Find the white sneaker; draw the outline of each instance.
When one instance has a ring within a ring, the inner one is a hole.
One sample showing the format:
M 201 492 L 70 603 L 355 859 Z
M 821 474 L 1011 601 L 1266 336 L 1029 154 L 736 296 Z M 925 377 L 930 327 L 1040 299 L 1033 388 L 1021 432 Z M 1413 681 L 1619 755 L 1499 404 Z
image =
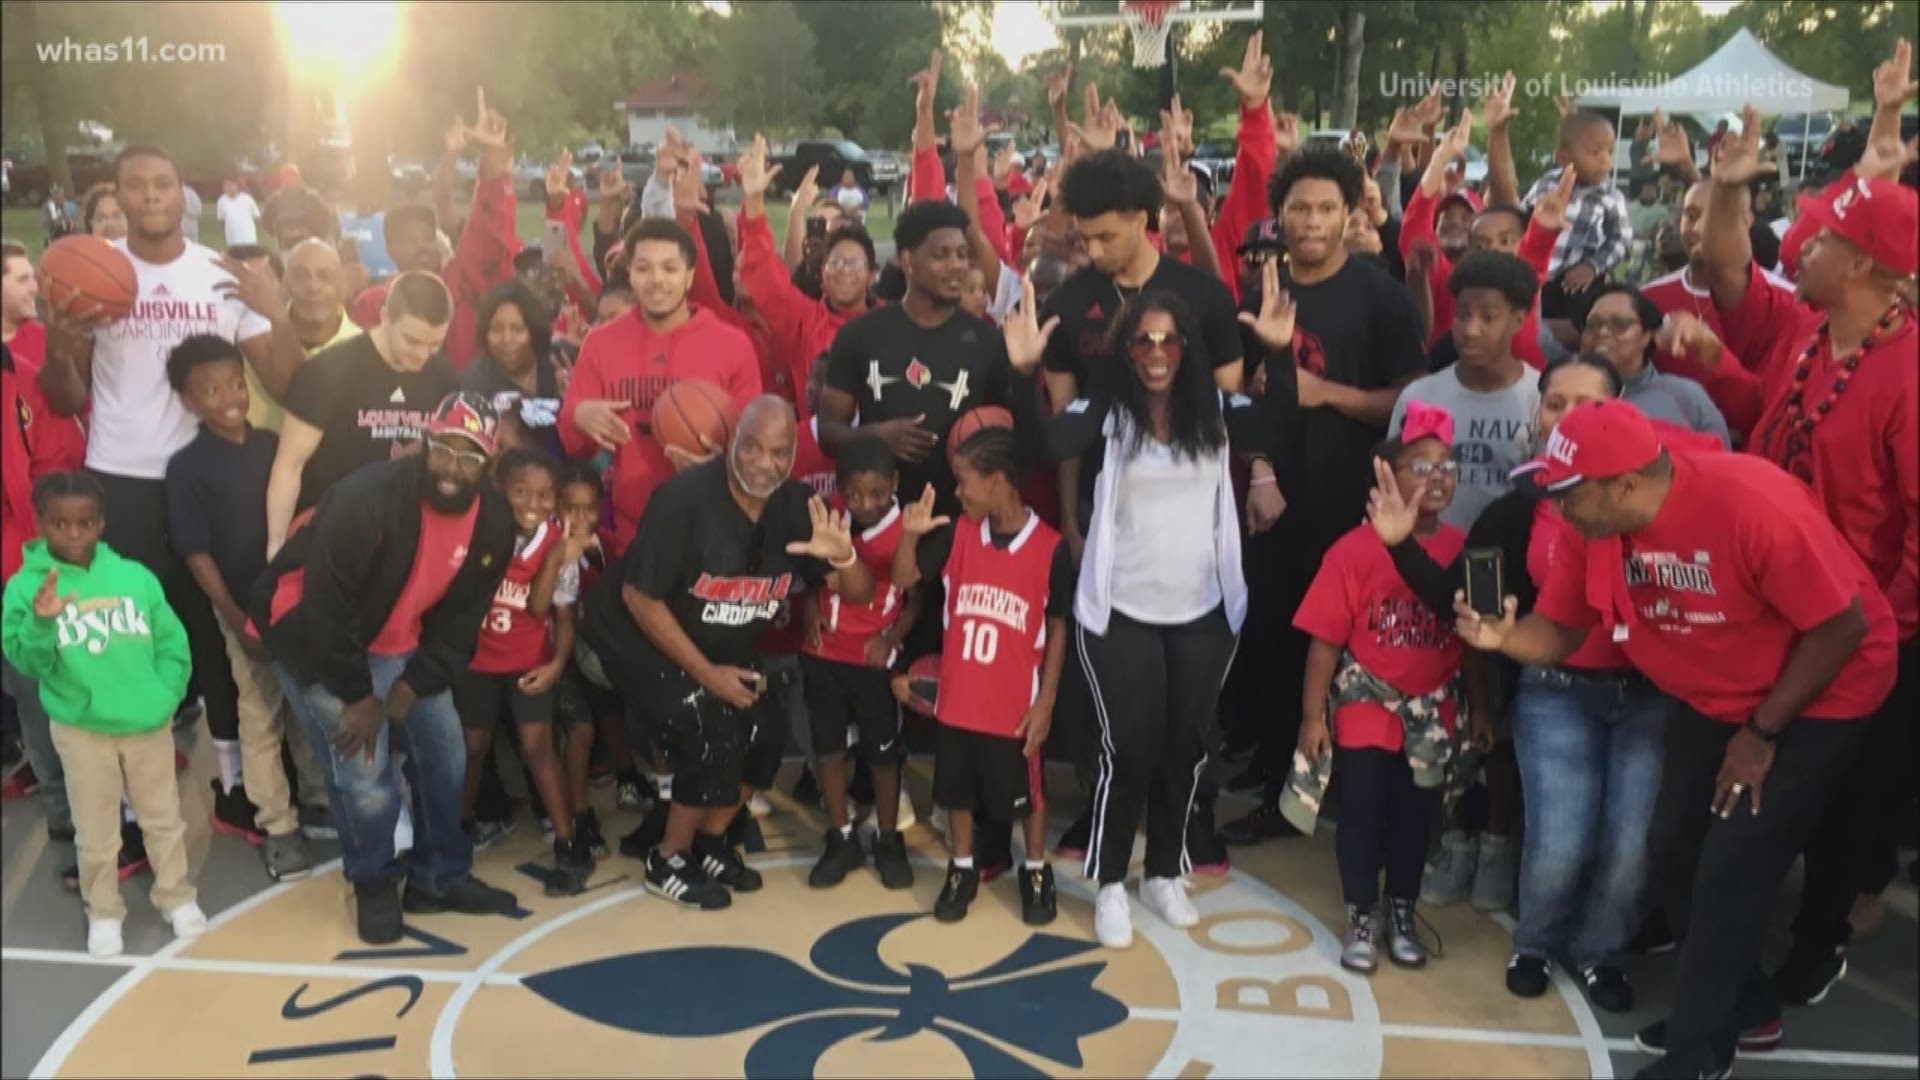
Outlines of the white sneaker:
M 762 791 L 755 791 L 746 804 L 751 817 L 762 817 L 772 814 L 775 808 Z
M 1123 882 L 1100 887 L 1096 901 L 1095 926 L 1097 936 L 1102 945 L 1112 948 L 1129 948 L 1133 941 L 1133 929 L 1131 921 L 1129 900 Z
M 917 823 L 918 819 L 912 802 L 903 786 L 899 793 L 896 828 L 897 831 L 904 831 Z
M 122 955 L 124 948 L 121 919 L 102 919 L 89 919 L 88 932 L 88 951 L 90 955 L 98 957 L 109 957 Z
M 394 849 L 396 858 L 412 848 L 414 841 L 414 831 L 405 787 L 403 783 L 401 790 L 402 800 L 395 826 L 394 839 Z
M 195 902 L 190 902 L 170 912 L 166 916 L 177 938 L 195 938 L 206 930 L 208 923 L 207 917 Z
M 1178 929 L 1189 929 L 1198 923 L 1200 917 L 1187 895 L 1186 882 L 1182 878 L 1148 877 L 1143 882 L 1140 892 L 1143 904 L 1170 925 Z

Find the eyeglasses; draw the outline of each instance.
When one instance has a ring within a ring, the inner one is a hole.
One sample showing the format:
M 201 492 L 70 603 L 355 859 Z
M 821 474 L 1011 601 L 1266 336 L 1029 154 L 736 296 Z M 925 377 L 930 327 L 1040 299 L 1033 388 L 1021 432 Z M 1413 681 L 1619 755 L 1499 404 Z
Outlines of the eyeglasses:
M 1450 460 L 1441 462 L 1427 461 L 1420 461 L 1412 463 L 1406 467 L 1409 474 L 1418 479 L 1430 478 L 1436 474 L 1449 477 L 1456 476 L 1458 471 L 1458 463 Z
M 835 256 L 825 260 L 824 265 L 826 269 L 840 271 L 865 271 L 869 266 L 863 257 L 843 257 Z
M 1183 350 L 1187 339 L 1176 331 L 1143 331 L 1134 335 L 1128 342 L 1130 351 L 1137 355 L 1148 355 L 1157 348 L 1168 353 L 1174 353 Z
M 437 441 L 428 440 L 428 454 L 430 462 L 443 463 L 451 461 L 464 468 L 471 470 L 480 470 L 485 468 L 489 460 L 486 454 L 474 451 L 460 451 Z
M 1642 326 L 1641 322 L 1637 317 L 1625 315 L 1609 317 L 1589 317 L 1584 324 L 1584 330 L 1595 334 L 1606 333 L 1616 337 L 1625 335 Z

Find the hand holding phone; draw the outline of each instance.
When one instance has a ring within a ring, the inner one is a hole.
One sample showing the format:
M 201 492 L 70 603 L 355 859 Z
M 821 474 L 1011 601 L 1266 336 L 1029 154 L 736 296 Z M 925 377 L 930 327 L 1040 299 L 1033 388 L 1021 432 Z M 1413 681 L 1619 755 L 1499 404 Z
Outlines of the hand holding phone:
M 1501 619 L 1506 591 L 1504 585 L 1504 554 L 1498 548 L 1472 548 L 1464 553 L 1465 589 L 1469 606 L 1477 613 L 1493 619 Z

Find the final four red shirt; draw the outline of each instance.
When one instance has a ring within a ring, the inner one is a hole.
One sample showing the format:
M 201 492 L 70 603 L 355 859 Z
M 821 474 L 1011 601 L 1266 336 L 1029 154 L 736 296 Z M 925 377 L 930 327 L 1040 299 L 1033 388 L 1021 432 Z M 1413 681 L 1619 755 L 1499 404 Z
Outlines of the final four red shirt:
M 472 666 L 475 672 L 521 675 L 552 661 L 554 654 L 550 631 L 552 613 L 536 614 L 528 610 L 535 581 L 563 536 L 559 523 L 550 520 L 541 524 L 530 537 L 516 539 L 516 549 L 481 626 Z
M 622 551 L 632 540 L 653 493 L 674 471 L 652 430 L 653 405 L 669 384 L 686 379 L 703 379 L 723 388 L 739 410 L 762 392 L 759 365 L 750 339 L 703 308 L 695 308 L 689 321 L 665 335 L 655 334 L 646 324 L 639 305 L 626 314 L 590 332 L 584 343 L 560 411 L 559 432 L 567 453 L 579 459 L 598 453 L 598 445 L 578 427 L 575 418 L 581 401 L 612 399 L 623 403 L 630 438 L 615 454 L 611 500 L 614 509 L 616 542 Z
M 1362 524 L 1339 539 L 1328 551 L 1294 619 L 1295 628 L 1351 652 L 1361 667 L 1408 695 L 1429 694 L 1445 686 L 1459 670 L 1464 647 L 1453 632 L 1450 618 L 1443 618 L 1424 605 L 1396 571 L 1390 554 L 1370 524 Z M 1400 752 L 1404 745 L 1404 723 L 1380 703 L 1358 702 L 1340 706 L 1331 717 L 1336 745 L 1348 749 L 1371 748 Z M 1443 522 L 1435 533 L 1415 538 L 1439 565 L 1453 565 L 1465 545 L 1466 533 Z M 1450 731 L 1457 727 L 1456 707 L 1450 699 L 1443 707 L 1443 719 Z
M 846 600 L 830 586 L 822 590 L 819 597 L 822 620 L 821 641 L 819 647 L 802 647 L 807 654 L 820 659 L 865 666 L 867 641 L 891 627 L 899 618 L 905 597 L 891 582 L 893 561 L 902 536 L 902 513 L 897 502 L 881 520 L 871 527 L 853 535 L 856 556 L 868 567 L 875 581 L 875 594 L 869 603 L 861 604 Z M 836 496 L 833 503 L 839 510 L 845 507 Z
M 937 720 L 954 727 L 1009 738 L 1038 697 L 1051 617 L 1064 617 L 1071 607 L 1074 570 L 1058 533 L 1029 511 L 1027 523 L 1017 534 L 994 536 L 987 521 L 960 515 L 955 525 L 923 540 L 917 553 L 922 576 L 942 581 L 945 593 Z
M 1801 714 L 1811 720 L 1856 720 L 1872 714 L 1887 697 L 1895 676 L 1895 619 L 1864 563 L 1827 519 L 1807 488 L 1768 462 L 1747 454 L 1675 453 L 1672 487 L 1656 518 L 1646 529 L 1611 540 L 1591 541 L 1570 534 L 1543 587 L 1535 611 L 1562 625 L 1611 634 L 1631 664 L 1664 690 L 1710 718 L 1733 724 L 1744 723 L 1772 690 L 1796 640 L 1860 600 L 1870 626 L 1867 638 L 1830 684 Z

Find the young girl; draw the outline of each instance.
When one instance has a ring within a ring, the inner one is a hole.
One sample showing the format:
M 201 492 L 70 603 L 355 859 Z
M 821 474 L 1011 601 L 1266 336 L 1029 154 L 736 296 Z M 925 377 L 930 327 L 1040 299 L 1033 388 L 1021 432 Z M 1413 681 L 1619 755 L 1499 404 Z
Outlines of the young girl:
M 9 580 L 0 604 L 0 648 L 18 671 L 37 682 L 65 776 L 77 839 L 80 884 L 88 911 L 88 952 L 99 957 L 122 953 L 124 908 L 116 865 L 121 845 L 121 792 L 131 801 L 156 876 L 150 898 L 180 938 L 197 936 L 207 927 L 191 878 L 174 769 L 174 746 L 169 722 L 187 684 L 190 664 L 186 634 L 152 573 L 99 542 L 104 526 L 104 490 L 91 475 L 76 471 L 45 475 L 33 486 L 32 501 L 41 538 L 24 545 L 22 568 Z
M 1390 959 L 1404 968 L 1424 966 L 1428 955 L 1415 930 L 1414 913 L 1432 824 L 1440 806 L 1440 783 L 1456 748 L 1457 707 L 1451 685 L 1460 668 L 1463 649 L 1447 619 L 1422 603 L 1396 572 L 1391 556 L 1372 525 L 1363 522 L 1331 547 L 1295 617 L 1294 626 L 1313 637 L 1305 671 L 1300 753 L 1317 765 L 1331 752 L 1341 797 L 1336 851 L 1348 913 L 1341 963 L 1347 969 L 1366 974 L 1377 969 L 1376 909 L 1384 866 Z M 1396 485 L 1419 510 L 1413 535 L 1442 564 L 1451 563 L 1464 546 L 1465 534 L 1438 517 L 1454 497 L 1456 467 L 1452 459 L 1453 419 L 1444 409 L 1410 402 L 1401 436 L 1382 446 L 1377 456 L 1391 464 Z
M 572 652 L 575 632 L 571 605 L 576 597 L 560 595 L 556 587 L 561 568 L 577 563 L 593 534 L 574 538 L 552 517 L 558 471 L 549 458 L 534 451 L 513 450 L 503 454 L 495 471 L 516 520 L 516 550 L 481 628 L 472 667 L 456 680 L 453 691 L 464 729 L 468 753 L 462 819 L 470 821 L 493 732 L 504 713 L 511 713 L 519 737 L 520 751 L 554 827 L 555 866 L 544 888 L 549 896 L 577 895 L 594 865 L 589 845 L 577 842 L 575 823 L 553 740 L 554 688 Z
M 588 804 L 587 791 L 589 764 L 596 738 L 604 740 L 603 749 L 622 784 L 639 780 L 627 747 L 620 703 L 610 687 L 597 686 L 578 669 L 574 650 L 556 653 L 568 666 L 559 686 L 559 705 L 571 722 L 566 725 L 565 763 L 568 798 L 575 811 L 575 838 L 599 860 L 610 853 L 594 809 Z M 555 587 L 555 604 L 570 595 L 577 602 L 606 568 L 605 543 L 610 542 L 601 533 L 604 491 L 598 471 L 586 464 L 569 469 L 559 485 L 559 517 L 566 540 L 585 537 L 577 560 L 561 568 Z M 562 617 L 577 620 L 577 609 Z
M 1015 434 L 1006 428 L 983 428 L 957 446 L 953 463 L 962 515 L 957 525 L 934 513 L 934 490 L 928 485 L 918 501 L 906 507 L 892 574 L 894 586 L 906 592 L 923 580 L 941 580 L 945 588 L 934 796 L 936 805 L 947 810 L 953 858 L 933 913 L 942 922 L 964 919 L 981 881 L 974 860 L 974 810 L 979 806 L 995 821 L 1025 820 L 1026 861 L 1020 876 L 1023 918 L 1030 926 L 1051 923 L 1057 911 L 1053 870 L 1045 859 L 1045 824 L 1039 754 L 1050 727 L 1064 655 L 1065 620 L 1072 604 L 1074 572 L 1066 544 L 1022 501 Z M 896 699 L 907 700 L 905 676 L 892 680 Z

